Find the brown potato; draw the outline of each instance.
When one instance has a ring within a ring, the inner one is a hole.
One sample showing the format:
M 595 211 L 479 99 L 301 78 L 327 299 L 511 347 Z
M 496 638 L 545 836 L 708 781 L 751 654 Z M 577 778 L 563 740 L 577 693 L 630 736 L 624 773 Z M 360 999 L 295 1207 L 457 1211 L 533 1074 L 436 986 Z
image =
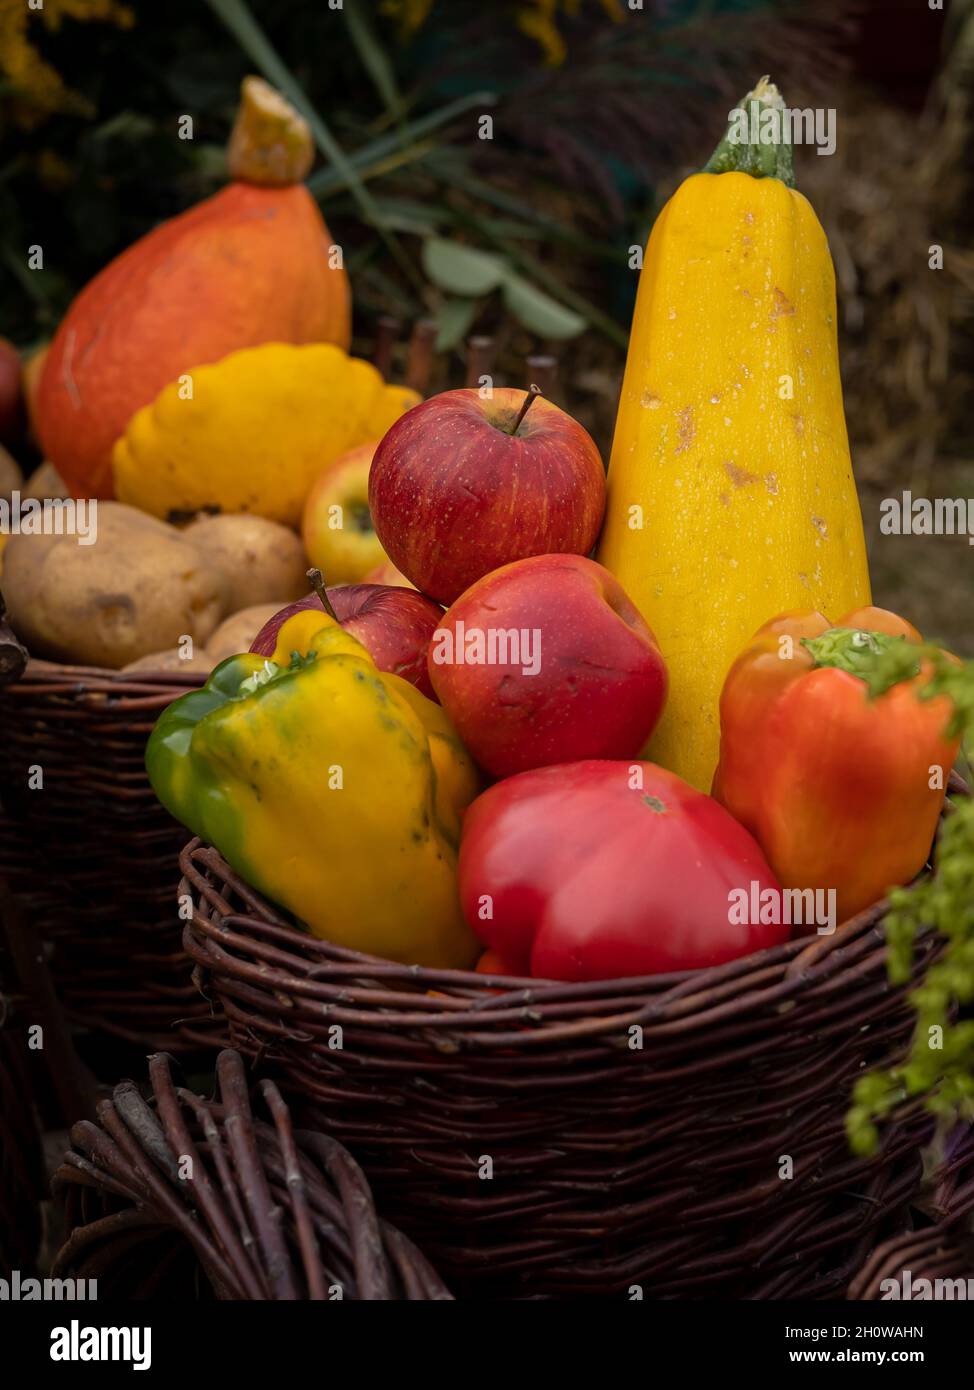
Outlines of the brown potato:
M 196 648 L 204 646 L 226 609 L 223 573 L 169 525 L 121 503 L 98 502 L 94 543 L 80 544 L 77 535 L 13 535 L 4 552 L 4 591 L 11 625 L 34 655 L 89 665 L 119 668 L 147 654 L 177 645 L 183 636 L 191 637 Z
M 27 479 L 21 489 L 22 499 L 30 498 L 45 499 L 66 499 L 72 496 L 70 489 L 50 462 L 42 462 Z
M 306 577 L 308 563 L 299 537 L 285 525 L 262 517 L 240 514 L 223 514 L 199 517 L 181 531 L 184 538 L 200 549 L 225 573 L 229 611 L 234 612 L 262 603 L 274 602 L 280 607 L 306 594 L 310 587 Z
M 214 666 L 228 657 L 249 650 L 251 644 L 264 624 L 285 605 L 277 603 L 266 603 L 248 607 L 225 619 L 211 636 L 206 647 L 206 653 Z
M 207 654 L 206 648 L 195 650 L 192 657 L 183 657 L 179 648 L 171 648 L 143 656 L 123 667 L 123 673 L 155 672 L 170 672 L 177 676 L 208 675 L 215 663 Z

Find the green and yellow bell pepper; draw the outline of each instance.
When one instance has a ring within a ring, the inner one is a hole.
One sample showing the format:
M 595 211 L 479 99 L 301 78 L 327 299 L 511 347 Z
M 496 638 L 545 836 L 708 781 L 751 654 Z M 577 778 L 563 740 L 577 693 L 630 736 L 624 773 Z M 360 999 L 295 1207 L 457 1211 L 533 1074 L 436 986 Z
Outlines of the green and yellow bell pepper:
M 398 676 L 378 671 L 366 649 L 329 617 L 309 609 L 283 623 L 272 659 L 246 653 L 221 662 L 202 689 L 179 698 L 163 712 L 148 741 L 145 765 L 158 798 L 177 819 L 213 846 L 250 885 L 303 920 L 314 934 L 343 946 L 395 960 L 440 968 L 472 967 L 479 950 L 460 910 L 456 870 L 461 812 L 479 790 L 473 765 L 442 709 Z

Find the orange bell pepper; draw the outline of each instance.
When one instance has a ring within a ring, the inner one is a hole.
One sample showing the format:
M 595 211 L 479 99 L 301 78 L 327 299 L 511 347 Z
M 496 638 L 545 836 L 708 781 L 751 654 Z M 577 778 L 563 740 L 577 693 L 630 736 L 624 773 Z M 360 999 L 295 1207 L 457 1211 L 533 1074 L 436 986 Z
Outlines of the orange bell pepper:
M 919 699 L 917 689 L 929 676 L 929 663 L 909 649 L 922 640 L 916 629 L 893 613 L 870 606 L 852 611 L 835 626 L 816 611 L 788 611 L 765 624 L 731 666 L 720 699 L 721 747 L 712 793 L 757 839 L 783 888 L 835 890 L 836 920 L 844 921 L 919 873 L 927 860 L 959 741 L 948 732 L 953 707 L 947 698 Z

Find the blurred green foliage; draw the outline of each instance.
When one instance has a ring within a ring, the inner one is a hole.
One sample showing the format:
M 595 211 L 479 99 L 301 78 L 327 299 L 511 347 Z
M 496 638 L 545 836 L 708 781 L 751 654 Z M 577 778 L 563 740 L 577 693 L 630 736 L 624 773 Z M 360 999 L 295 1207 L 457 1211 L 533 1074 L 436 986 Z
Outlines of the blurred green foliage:
M 769 65 L 786 80 L 815 54 L 816 76 L 826 81 L 844 32 L 841 6 L 731 0 L 647 0 L 640 11 L 609 0 L 538 5 L 532 0 L 383 0 L 343 0 L 211 0 L 48 0 L 48 21 L 16 0 L 0 0 L 0 332 L 26 347 L 50 334 L 74 293 L 110 258 L 154 225 L 214 191 L 224 179 L 222 153 L 243 75 L 255 69 L 302 99 L 323 157 L 309 181 L 347 255 L 359 314 L 435 315 L 442 347 L 511 315 L 540 340 L 560 340 L 588 325 L 622 351 L 634 288 L 627 249 L 644 241 L 655 210 L 657 183 L 708 148 L 731 103 Z M 480 249 L 499 271 L 490 290 L 437 275 L 444 240 Z M 18 48 L 25 40 L 61 81 L 66 99 L 51 113 L 50 91 L 33 91 Z M 43 247 L 44 270 L 27 270 L 27 247 Z M 193 140 L 178 138 L 179 117 L 193 116 Z

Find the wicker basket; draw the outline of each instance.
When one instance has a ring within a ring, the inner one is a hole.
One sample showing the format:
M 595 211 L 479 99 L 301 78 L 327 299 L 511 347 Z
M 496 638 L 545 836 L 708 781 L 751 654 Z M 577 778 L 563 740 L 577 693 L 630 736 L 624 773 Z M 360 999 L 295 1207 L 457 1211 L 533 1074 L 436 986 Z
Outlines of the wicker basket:
M 269 1120 L 255 1119 L 240 1055 L 227 1049 L 216 1062 L 220 1101 L 209 1101 L 174 1085 L 168 1057 L 159 1053 L 148 1060 L 154 1100 L 147 1104 L 133 1082 L 122 1082 L 99 1108 L 99 1123 L 81 1122 L 72 1129 L 73 1146 L 53 1178 L 53 1191 L 64 1203 L 67 1238 L 51 1269 L 54 1278 L 97 1279 L 99 1297 L 244 1300 L 443 1300 L 451 1295 L 423 1256 L 408 1239 L 377 1216 L 369 1187 L 358 1165 L 342 1145 L 321 1131 L 296 1131 L 276 1085 L 265 1081 L 258 1090 Z
M 34 932 L 54 948 L 50 963 L 56 987 L 73 1024 L 132 1043 L 139 1053 L 156 1050 L 185 1054 L 223 1041 L 192 983 L 172 902 L 176 858 L 187 836 L 156 801 L 144 770 L 144 745 L 159 712 L 175 698 L 201 683 L 202 677 L 140 672 L 136 678 L 105 669 L 31 661 L 18 682 L 0 691 L 0 730 L 5 756 L 0 765 L 0 874 L 21 898 Z M 501 374 L 539 383 L 547 395 L 557 394 L 558 360 L 552 355 L 519 356 L 509 347 L 510 325 L 503 325 L 499 337 L 475 336 L 457 353 L 436 355 L 437 324 L 424 319 L 410 325 L 386 316 L 369 326 L 361 347 L 387 379 L 393 376 L 419 392 L 463 384 L 473 386 L 501 360 Z M 26 654 L 3 624 L 0 607 L 0 682 L 17 678 Z M 87 1053 L 97 1070 L 117 1075 L 116 1050 L 103 1055 L 89 1047 Z M 28 788 L 28 771 L 38 765 L 44 771 L 43 793 Z
M 144 769 L 144 744 L 160 710 L 200 680 L 150 674 L 132 677 L 109 671 L 31 661 L 20 681 L 0 691 L 0 729 L 5 755 L 0 766 L 0 872 L 16 895 L 35 934 L 52 947 L 50 965 L 58 993 L 73 1023 L 132 1042 L 142 1050 L 184 1051 L 209 1043 L 208 1009 L 190 983 L 173 896 L 175 860 L 187 834 L 156 801 Z M 29 788 L 30 769 L 41 768 L 43 789 Z
M 3 937 L 0 933 L 0 1278 L 8 1279 L 15 1269 L 29 1276 L 34 1270 L 41 1234 L 41 1202 L 45 1189 L 44 1165 L 37 1105 L 37 1076 L 30 1059 L 43 1063 L 39 1051 L 28 1052 L 26 1021 L 21 1011 L 23 1001 Z
M 44 1168 L 40 1137 L 32 1101 L 22 1039 L 9 1029 L 0 1028 L 0 1278 L 8 1278 L 14 1269 L 29 1275 L 34 1269 L 40 1241 L 41 1227 L 40 1205 L 44 1191 Z
M 927 1279 L 934 1288 L 936 1280 L 965 1281 L 964 1298 L 974 1297 L 974 1127 L 968 1127 L 951 1136 L 946 1146 L 946 1156 L 931 1182 L 932 1196 L 923 1213 L 928 1220 L 883 1243 L 872 1254 L 849 1287 L 847 1297 L 851 1300 L 880 1301 L 891 1296 L 886 1280 L 895 1280 L 901 1299 L 911 1283 L 914 1299 L 929 1296 L 917 1288 L 918 1281 Z M 942 1293 L 940 1297 L 956 1297 L 952 1292 Z
M 873 1253 L 849 1287 L 847 1298 L 853 1301 L 881 1301 L 892 1296 L 888 1281 L 895 1281 L 901 1293 L 912 1286 L 914 1298 L 926 1300 L 929 1296 L 921 1294 L 917 1284 L 924 1279 L 934 1286 L 938 1280 L 948 1281 L 963 1280 L 967 1291 L 961 1297 L 969 1298 L 974 1287 L 974 1238 L 952 1225 L 939 1224 L 919 1230 L 913 1230 L 884 1242 Z
M 877 1159 L 851 1158 L 843 1126 L 851 1085 L 865 1068 L 887 1065 L 904 1053 L 914 1023 L 905 990 L 889 986 L 881 903 L 827 936 L 795 941 L 712 970 L 666 977 L 568 985 L 408 967 L 345 950 L 298 930 L 232 872 L 216 851 L 194 840 L 183 852 L 181 892 L 191 892 L 196 909 L 183 938 L 202 990 L 224 1009 L 233 1044 L 271 1070 L 290 1099 L 326 1113 L 331 1130 L 355 1150 L 389 1216 L 413 1236 L 459 1292 L 620 1295 L 638 1284 L 648 1297 L 840 1297 L 876 1242 L 904 1225 L 906 1204 L 918 1186 L 928 1119 L 916 1108 L 888 1128 Z M 918 942 L 913 976 L 918 979 L 940 945 L 929 933 Z

